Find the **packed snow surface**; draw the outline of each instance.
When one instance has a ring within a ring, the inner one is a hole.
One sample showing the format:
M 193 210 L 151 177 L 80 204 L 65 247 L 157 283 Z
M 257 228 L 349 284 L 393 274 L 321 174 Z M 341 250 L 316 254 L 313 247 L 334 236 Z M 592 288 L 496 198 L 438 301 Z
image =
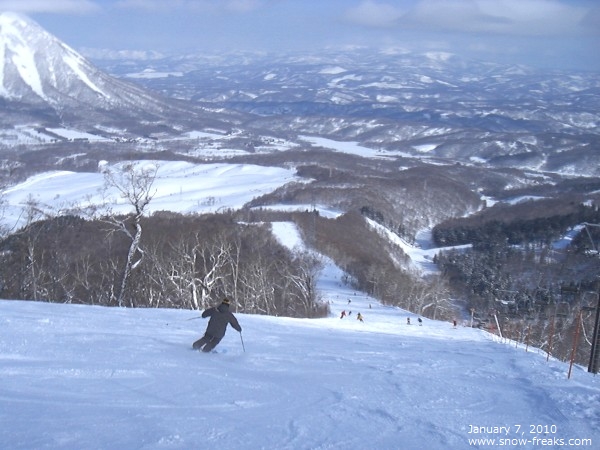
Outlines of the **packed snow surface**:
M 331 316 L 323 319 L 296 319 L 236 314 L 243 328 L 241 335 L 230 328 L 214 355 L 193 351 L 190 344 L 201 336 L 207 324 L 198 311 L 118 308 L 0 300 L 0 441 L 6 449 L 455 449 L 504 447 L 524 449 L 581 447 L 594 448 L 600 440 L 600 380 L 578 366 L 567 380 L 568 365 L 509 341 L 503 342 L 480 330 L 425 319 L 419 327 L 417 317 L 396 308 L 383 306 L 363 295 L 342 287 L 333 271 L 319 285 L 325 300 L 331 303 Z M 341 310 L 353 313 L 340 320 Z M 364 323 L 355 319 L 358 312 L 364 316 Z

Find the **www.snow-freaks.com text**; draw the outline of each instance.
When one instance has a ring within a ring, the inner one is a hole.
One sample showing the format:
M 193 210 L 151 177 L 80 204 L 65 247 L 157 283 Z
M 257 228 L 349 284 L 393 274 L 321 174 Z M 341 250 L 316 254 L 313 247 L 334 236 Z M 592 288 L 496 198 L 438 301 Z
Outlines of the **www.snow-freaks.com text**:
M 491 425 L 480 425 L 470 424 L 467 426 L 468 442 L 469 446 L 497 446 L 501 447 L 542 446 L 540 447 L 551 446 L 591 447 L 593 443 L 591 438 L 570 438 L 560 437 L 557 425 L 542 425 L 538 424 L 525 426 L 518 424 L 497 426 Z

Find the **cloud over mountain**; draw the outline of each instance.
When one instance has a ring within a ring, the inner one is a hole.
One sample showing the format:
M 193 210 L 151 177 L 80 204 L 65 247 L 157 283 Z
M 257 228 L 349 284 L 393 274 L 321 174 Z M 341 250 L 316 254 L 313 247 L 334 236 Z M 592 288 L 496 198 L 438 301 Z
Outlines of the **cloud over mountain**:
M 381 2 L 370 0 L 365 0 L 355 7 L 348 9 L 345 16 L 347 20 L 363 25 L 375 27 L 388 27 L 393 25 L 401 29 L 428 30 L 438 32 L 457 32 L 517 35 L 530 35 L 575 34 L 583 32 L 583 20 L 591 14 L 589 8 L 555 0 L 530 0 L 526 1 L 512 0 L 421 0 L 412 6 L 403 8 L 398 6 L 398 2 Z
M 381 3 L 370 0 L 367 0 L 362 2 L 358 5 L 347 10 L 345 14 L 345 19 L 360 25 L 376 27 L 388 27 L 394 25 L 397 20 L 402 17 L 405 13 L 403 10 L 387 3 Z
M 100 6 L 94 2 L 89 0 L 55 0 L 51 1 L 43 0 L 0 0 L 0 11 L 13 11 L 25 13 L 92 13 L 100 10 Z
M 174 2 L 166 2 L 162 0 L 118 0 L 115 5 L 119 8 L 134 10 L 151 11 L 163 11 L 182 10 L 193 11 L 216 12 L 226 12 L 241 13 L 250 12 L 263 7 L 267 3 L 263 0 L 231 0 L 217 1 L 207 0 L 181 0 Z

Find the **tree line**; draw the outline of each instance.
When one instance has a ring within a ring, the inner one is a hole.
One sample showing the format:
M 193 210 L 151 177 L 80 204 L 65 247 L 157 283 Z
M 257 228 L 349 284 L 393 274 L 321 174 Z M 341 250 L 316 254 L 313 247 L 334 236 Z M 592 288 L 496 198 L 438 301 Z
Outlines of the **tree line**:
M 459 218 L 446 221 L 434 227 L 432 237 L 438 247 L 471 244 L 480 247 L 505 242 L 511 245 L 542 243 L 547 244 L 561 237 L 571 228 L 585 222 L 600 223 L 600 210 L 595 206 L 582 203 L 565 202 L 553 199 L 524 202 L 517 206 L 505 205 L 482 211 L 481 214 L 466 218 Z
M 552 350 L 552 354 L 562 359 L 568 359 L 572 349 L 575 330 L 579 327 L 583 333 L 576 353 L 579 363 L 587 363 L 599 291 L 598 280 L 598 246 L 600 242 L 600 230 L 596 227 L 583 226 L 585 222 L 600 221 L 597 207 L 591 204 L 572 204 L 561 214 L 553 214 L 546 210 L 546 217 L 540 217 L 541 210 L 530 211 L 526 214 L 506 214 L 501 222 L 494 214 L 489 216 L 490 222 L 482 224 L 480 216 L 472 221 L 465 219 L 449 221 L 439 227 L 437 239 L 444 235 L 444 242 L 452 242 L 451 235 L 469 239 L 454 242 L 471 243 L 471 247 L 449 249 L 440 252 L 435 259 L 454 297 L 464 299 L 466 310 L 472 312 L 476 323 L 495 330 L 499 324 L 506 337 L 529 343 L 545 350 Z M 554 242 L 565 235 L 570 229 L 576 234 L 567 248 L 555 247 Z
M 290 252 L 273 237 L 268 224 L 240 224 L 229 214 L 191 216 L 162 212 L 138 219 L 131 215 L 90 220 L 75 216 L 62 216 L 34 222 L 0 242 L 0 297 L 5 298 L 112 306 L 202 309 L 227 295 L 239 312 L 300 317 L 322 316 L 327 313 L 327 306 L 320 302 L 315 287 L 320 261 L 309 253 Z M 131 236 L 135 236 L 136 225 L 145 230 L 136 244 L 135 261 L 130 266 Z

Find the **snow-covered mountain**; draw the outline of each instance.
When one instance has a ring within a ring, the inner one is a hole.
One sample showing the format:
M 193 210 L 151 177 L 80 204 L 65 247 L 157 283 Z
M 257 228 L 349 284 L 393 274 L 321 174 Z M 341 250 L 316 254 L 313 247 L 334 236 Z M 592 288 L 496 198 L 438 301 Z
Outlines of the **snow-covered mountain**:
M 316 135 L 340 141 L 355 141 L 367 147 L 401 152 L 415 157 L 438 158 L 487 167 L 497 167 L 598 176 L 598 136 L 600 77 L 594 73 L 544 73 L 520 66 L 504 66 L 477 61 L 466 61 L 447 53 L 431 52 L 420 54 L 362 49 L 340 51 L 326 50 L 310 55 L 176 55 L 148 60 L 95 60 L 95 65 L 29 19 L 15 13 L 0 14 L 0 124 L 12 126 L 34 125 L 34 129 L 65 126 L 82 131 L 101 130 L 104 137 L 156 136 L 168 132 L 215 129 L 227 133 L 240 128 L 254 135 L 277 134 L 293 141 L 297 135 Z M 257 143 L 253 137 L 236 142 L 237 148 L 254 149 Z M 23 134 L 10 131 L 11 140 Z
M 168 118 L 171 123 L 189 118 L 192 108 L 187 104 L 182 104 L 170 99 L 163 98 L 147 89 L 111 76 L 98 68 L 66 44 L 45 30 L 34 21 L 23 15 L 9 12 L 0 14 L 0 102 L 4 107 L 5 112 L 2 116 L 4 123 L 16 123 L 36 120 L 43 123 L 53 120 L 57 123 L 63 122 L 86 122 L 90 124 L 105 122 L 109 120 L 124 122 L 129 118 L 149 122 Z M 29 118 L 23 111 L 29 112 Z
M 92 101 L 109 102 L 114 99 L 115 91 L 109 84 L 111 80 L 71 48 L 47 32 L 30 19 L 14 13 L 2 13 L 0 17 L 0 93 L 6 98 L 33 101 L 42 101 L 57 105 L 64 101 L 65 94 L 70 98 L 77 98 L 81 101 Z M 69 89 L 68 94 L 64 89 Z

